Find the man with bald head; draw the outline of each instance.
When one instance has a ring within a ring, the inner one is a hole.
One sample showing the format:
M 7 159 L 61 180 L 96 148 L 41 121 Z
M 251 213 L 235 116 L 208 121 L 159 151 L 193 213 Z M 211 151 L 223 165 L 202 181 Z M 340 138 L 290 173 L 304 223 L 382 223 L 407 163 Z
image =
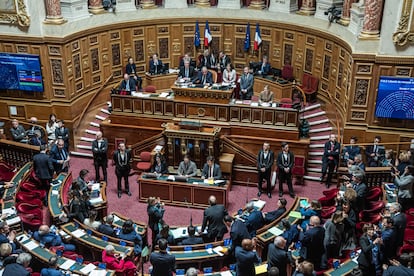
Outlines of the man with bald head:
M 285 250 L 286 246 L 286 241 L 282 236 L 278 236 L 274 239 L 274 243 L 270 244 L 268 250 L 267 260 L 269 269 L 272 267 L 278 267 L 279 269 L 279 275 L 282 276 L 287 276 L 287 267 L 288 263 L 292 262 L 290 251 L 289 253 Z
M 249 239 L 243 239 L 241 244 L 241 248 L 240 246 L 236 247 L 235 251 L 236 263 L 236 275 L 241 276 L 248 276 L 255 275 L 255 264 L 261 263 L 261 258 L 257 255 L 256 248 L 256 239 L 254 238 L 253 240 Z
M 75 251 L 76 249 L 75 245 L 71 244 L 64 244 L 59 234 L 55 233 L 51 231 L 48 225 L 40 225 L 39 230 L 34 232 L 33 237 L 33 238 L 41 243 L 45 246 L 47 247 L 54 246 L 63 246 L 65 251 Z
M 223 204 L 218 204 L 215 196 L 211 195 L 208 200 L 210 206 L 204 211 L 203 222 L 202 227 L 200 233 L 204 232 L 204 231 L 208 225 L 207 234 L 205 238 L 205 242 L 209 242 L 222 240 L 224 235 L 227 231 L 227 227 L 224 223 L 224 218 L 228 213 Z
M 103 138 L 102 132 L 98 131 L 96 134 L 96 138 L 92 143 L 92 148 L 93 156 L 95 171 L 95 180 L 96 182 L 100 182 L 100 174 L 99 169 L 102 168 L 103 175 L 105 183 L 106 181 L 107 183 L 107 157 L 108 143 L 106 138 Z
M 298 229 L 301 231 L 299 240 L 300 239 L 302 243 L 302 247 L 300 253 L 300 254 L 304 259 L 309 261 L 314 264 L 315 270 L 319 270 L 324 269 L 321 265 L 321 260 L 324 253 L 324 243 L 325 229 L 320 224 L 320 218 L 317 216 L 311 216 L 306 232 L 304 234 L 303 231 L 305 229 Z

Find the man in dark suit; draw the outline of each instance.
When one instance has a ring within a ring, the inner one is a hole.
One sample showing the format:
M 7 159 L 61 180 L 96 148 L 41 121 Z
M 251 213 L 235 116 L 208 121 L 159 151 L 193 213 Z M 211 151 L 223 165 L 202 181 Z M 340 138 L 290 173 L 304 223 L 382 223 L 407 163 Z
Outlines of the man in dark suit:
M 253 202 L 249 202 L 246 206 L 245 210 L 249 213 L 248 214 L 246 218 L 245 223 L 249 232 L 251 238 L 255 237 L 256 235 L 256 231 L 262 227 L 263 227 L 264 223 L 263 215 L 261 211 L 254 208 Z
M 207 85 L 210 86 L 213 84 L 213 80 L 212 73 L 208 71 L 207 67 L 203 67 L 201 71 L 199 72 L 198 73 L 197 77 L 194 82 L 194 83 L 199 84 L 205 86 Z
M 131 154 L 129 150 L 126 150 L 125 142 L 121 142 L 118 146 L 118 150 L 114 152 L 113 156 L 113 160 L 115 165 L 115 173 L 117 177 L 117 182 L 118 198 L 120 198 L 122 194 L 122 183 L 121 185 L 122 178 L 124 179 L 125 187 L 125 192 L 129 195 L 127 196 L 131 196 L 131 193 L 129 187 L 129 183 L 128 179 L 131 168 L 130 166 L 131 160 Z
M 322 174 L 319 181 L 323 182 L 323 180 L 326 174 L 327 174 L 326 187 L 329 188 L 335 168 L 338 166 L 340 149 L 340 145 L 336 140 L 336 136 L 335 134 L 331 134 L 328 142 L 325 143 L 324 148 L 324 153 L 322 159 Z
M 180 67 L 180 69 L 178 77 L 183 79 L 186 81 L 190 81 L 193 79 L 194 73 L 194 67 L 190 66 L 190 63 L 187 59 L 185 62 L 184 60 L 184 65 Z
M 209 51 L 210 50 L 206 49 L 203 54 L 199 59 L 199 62 L 198 69 L 202 69 L 203 67 L 210 68 L 209 53 Z
M 316 271 L 321 270 L 321 260 L 324 253 L 324 246 L 323 241 L 324 243 L 325 230 L 320 224 L 320 220 L 318 216 L 312 216 L 308 225 L 308 228 L 304 234 L 302 229 L 300 229 L 300 238 L 302 245 L 302 247 L 300 251 L 300 255 L 305 259 L 313 263 Z
M 222 178 L 222 175 L 220 166 L 214 162 L 214 157 L 212 156 L 208 156 L 206 161 L 207 161 L 203 168 L 201 178 L 204 179 L 212 179 L 217 180 Z
M 375 136 L 373 145 L 368 145 L 366 148 L 365 152 L 367 159 L 367 166 L 370 167 L 379 167 L 382 161 L 385 157 L 385 149 L 383 145 L 378 145 L 381 141 L 381 136 Z
M 224 70 L 227 66 L 227 65 L 231 63 L 231 61 L 230 57 L 227 56 L 224 51 L 220 51 L 219 54 L 219 68 L 222 73 Z
M 40 148 L 40 153 L 34 155 L 33 160 L 33 169 L 37 178 L 41 181 L 42 187 L 44 189 L 48 189 L 49 185 L 50 182 L 53 177 L 54 168 L 53 165 L 52 161 L 49 156 L 49 155 L 46 154 L 46 145 L 41 145 Z
M 224 222 L 224 217 L 228 215 L 228 213 L 223 204 L 216 204 L 216 196 L 209 196 L 209 207 L 204 211 L 202 227 L 200 232 L 200 234 L 208 227 L 206 238 L 206 242 L 211 242 L 217 240 L 222 240 L 225 233 L 228 231 Z
M 14 141 L 24 143 L 28 143 L 28 139 L 26 131 L 23 126 L 19 125 L 19 124 L 18 120 L 14 119 L 13 119 L 11 123 L 12 125 L 12 129 L 11 127 L 10 132 Z
M 54 166 L 55 173 L 58 174 L 62 172 L 68 172 L 70 159 L 69 152 L 65 149 L 65 145 L 64 140 L 59 138 L 57 141 L 57 145 L 56 143 L 52 148 L 50 152 L 50 157 L 52 162 Z
M 241 76 L 239 80 L 240 84 L 240 99 L 243 100 L 251 100 L 251 98 L 253 95 L 254 78 L 252 74 L 250 74 L 249 69 L 249 67 L 244 67 L 244 72 L 242 76 Z
M 267 141 L 263 145 L 262 150 L 259 151 L 257 159 L 257 167 L 259 176 L 258 187 L 258 191 L 257 195 L 260 197 L 262 193 L 262 186 L 263 180 L 266 180 L 267 189 L 266 190 L 268 197 L 271 198 L 271 171 L 274 161 L 274 155 L 273 151 L 270 150 L 270 145 Z
M 104 181 L 107 182 L 107 156 L 108 144 L 107 139 L 103 138 L 102 136 L 102 132 L 98 131 L 96 134 L 96 138 L 92 143 L 92 148 L 93 156 L 95 171 L 95 180 L 96 182 L 100 182 L 100 177 L 99 168 L 102 168 L 103 175 L 104 177 Z
M 403 245 L 404 235 L 407 222 L 407 219 L 405 213 L 401 212 L 401 205 L 398 203 L 392 203 L 390 206 L 390 213 L 394 223 L 394 229 L 396 233 L 396 241 L 397 253 L 399 248 Z
M 355 208 L 357 212 L 357 214 L 361 211 L 365 209 L 366 197 L 368 190 L 368 189 L 365 183 L 363 183 L 363 179 L 365 178 L 364 172 L 362 171 L 355 171 L 352 176 L 352 182 L 349 184 L 347 184 L 347 187 L 352 188 L 355 190 L 356 194 L 356 204 Z
M 56 139 L 62 139 L 64 142 L 64 146 L 66 151 L 70 150 L 69 149 L 69 129 L 65 127 L 65 123 L 64 120 L 58 120 L 57 122 L 57 126 L 55 130 L 55 135 Z
M 114 229 L 112 225 L 114 220 L 114 216 L 111 214 L 110 214 L 106 216 L 106 218 L 103 223 L 99 226 L 97 230 L 101 233 L 108 236 L 115 236 L 115 234 Z
M 377 261 L 379 261 L 379 252 L 382 241 L 380 237 L 376 237 L 374 229 L 372 223 L 366 223 L 362 228 L 364 234 L 360 238 L 359 243 L 361 247 L 361 252 L 357 258 L 359 268 L 361 269 L 364 276 L 374 276 L 379 274 L 376 274 L 375 260 L 377 257 Z M 376 257 L 373 253 L 373 251 L 376 247 L 377 255 Z
M 410 276 L 414 275 L 414 269 L 408 267 L 411 266 L 412 268 L 412 256 L 408 253 L 402 253 L 399 257 L 399 261 L 395 260 L 390 260 L 390 266 L 386 265 L 383 265 L 383 276 Z
M 229 251 L 230 254 L 234 254 L 234 251 L 237 246 L 241 247 L 243 239 L 250 239 L 250 235 L 247 228 L 245 223 L 240 220 L 234 220 L 231 216 L 227 215 L 226 215 L 224 219 L 225 224 L 230 228 L 230 237 L 232 242 L 231 247 Z
M 180 243 L 183 245 L 191 245 L 200 244 L 204 243 L 203 239 L 200 237 L 196 237 L 195 234 L 196 231 L 194 226 L 190 225 L 187 229 L 189 237 L 185 239 Z
M 181 59 L 179 65 L 179 67 L 183 67 L 185 62 L 188 61 L 190 65 L 193 63 L 195 63 L 190 56 L 190 54 L 186 53 Z
M 3 275 L 16 276 L 30 276 L 30 272 L 26 269 L 29 267 L 32 257 L 29 253 L 20 253 L 17 258 L 15 263 L 11 263 L 7 265 L 6 266 L 3 271 Z
M 293 198 L 295 197 L 292 184 L 292 169 L 294 165 L 294 155 L 293 153 L 289 151 L 289 147 L 288 143 L 284 142 L 282 144 L 282 151 L 278 154 L 277 161 L 278 170 L 279 176 L 279 196 L 282 197 L 283 195 L 283 184 L 286 180 L 286 182 L 288 186 L 290 196 Z
M 151 73 L 149 74 L 153 74 L 155 75 L 164 73 L 163 72 L 163 65 L 162 61 L 158 59 L 158 55 L 156 52 L 152 57 L 152 58 L 149 63 L 150 68 L 149 72 Z
M 282 276 L 287 276 L 287 265 L 292 262 L 291 254 L 288 253 L 285 248 L 286 248 L 286 241 L 282 236 L 278 236 L 274 239 L 274 243 L 271 243 L 268 248 L 267 261 L 269 270 L 272 267 L 278 267 L 279 269 L 279 275 Z
M 129 78 L 131 77 L 127 74 L 124 74 L 124 78 L 119 86 L 120 94 L 126 95 L 130 95 L 132 91 L 137 91 L 137 84 L 134 78 Z
M 286 212 L 286 206 L 287 202 L 285 198 L 279 198 L 278 203 L 277 202 L 278 207 L 276 210 L 265 213 L 264 214 L 264 219 L 266 224 L 270 223 L 278 218 Z
M 126 66 L 125 72 L 137 82 L 138 89 L 141 89 L 142 87 L 142 78 L 138 76 L 138 74 L 136 70 L 136 65 L 132 57 L 129 57 L 128 62 L 128 63 Z
M 256 248 L 256 240 L 244 239 L 242 241 L 241 247 L 235 247 L 236 267 L 236 276 L 250 276 L 255 275 L 255 264 L 261 263 L 261 258 L 257 255 Z
M 259 70 L 257 71 L 257 75 L 258 74 L 264 77 L 270 74 L 271 74 L 271 66 L 268 62 L 268 58 L 267 56 L 263 56 L 262 61 L 260 64 Z
M 175 269 L 176 264 L 176 259 L 174 255 L 168 254 L 167 249 L 167 240 L 161 238 L 158 242 L 159 251 L 152 252 L 150 256 L 150 261 L 153 267 L 153 272 L 152 270 L 151 276 L 172 276 Z

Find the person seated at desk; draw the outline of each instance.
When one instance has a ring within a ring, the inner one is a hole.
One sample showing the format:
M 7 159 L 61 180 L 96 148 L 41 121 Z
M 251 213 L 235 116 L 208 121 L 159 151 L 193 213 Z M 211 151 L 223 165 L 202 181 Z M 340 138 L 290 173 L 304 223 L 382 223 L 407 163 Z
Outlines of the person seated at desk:
M 377 167 L 381 164 L 385 154 L 385 149 L 383 145 L 378 145 L 381 141 L 381 136 L 375 136 L 373 145 L 368 145 L 366 148 L 365 153 L 367 157 L 367 166 L 370 167 Z
M 150 60 L 149 65 L 150 68 L 149 73 L 153 75 L 162 74 L 163 72 L 163 65 L 162 61 L 158 59 L 158 54 L 156 53 L 152 56 L 152 60 Z
M 214 162 L 214 157 L 212 156 L 208 156 L 207 159 L 207 161 L 203 168 L 202 173 L 202 179 L 212 179 L 217 180 L 222 178 L 222 175 L 220 166 Z
M 286 212 L 286 208 L 287 200 L 284 198 L 282 197 L 278 199 L 277 206 L 278 207 L 276 210 L 269 212 L 267 212 L 263 213 L 263 217 L 266 224 L 267 224 L 275 220 L 285 213 Z
M 179 78 L 183 79 L 188 82 L 192 81 L 194 75 L 195 69 L 194 71 L 194 67 L 190 66 L 190 61 L 186 60 L 184 61 L 184 65 L 180 67 L 180 69 L 178 77 Z
M 154 162 L 151 168 L 151 173 L 164 174 L 168 174 L 168 168 L 167 164 L 162 155 L 158 154 L 156 154 L 154 158 Z
M 26 131 L 23 126 L 19 125 L 19 121 L 15 119 L 13 119 L 11 125 L 12 123 L 12 129 L 11 127 L 10 132 L 14 141 L 23 143 L 27 143 L 28 141 L 28 139 Z
M 268 106 L 272 104 L 274 98 L 274 94 L 273 92 L 269 90 L 269 86 L 265 84 L 264 89 L 259 95 L 259 104 L 261 105 Z
M 161 229 L 160 231 L 156 236 L 155 244 L 156 242 L 157 244 L 159 240 L 163 239 L 167 240 L 169 246 L 170 245 L 175 245 L 175 241 L 173 236 L 170 232 L 170 228 L 169 225 L 165 224 L 163 224 Z
M 141 89 L 142 87 L 142 78 L 138 76 L 136 69 L 136 65 L 132 57 L 129 57 L 128 62 L 125 69 L 126 74 L 127 74 L 131 77 L 132 77 L 136 80 L 138 88 Z
M 194 162 L 190 160 L 190 156 L 187 154 L 185 155 L 184 156 L 183 161 L 180 162 L 178 169 L 178 175 L 188 177 L 193 177 L 197 175 L 197 168 L 195 162 Z
M 264 224 L 264 220 L 263 215 L 261 211 L 254 208 L 254 206 L 253 202 L 249 202 L 246 206 L 246 210 L 248 214 L 245 220 L 246 225 L 251 238 L 255 237 L 256 235 L 256 231 L 261 228 Z
M 352 136 L 350 139 L 350 145 L 344 147 L 343 152 L 343 159 L 345 162 L 345 163 L 349 161 L 347 160 L 353 160 L 356 155 L 359 154 L 360 154 L 360 147 L 357 145 L 354 144 L 358 141 L 356 140 L 358 140 L 356 136 Z
M 110 215 L 107 215 L 102 224 L 98 227 L 97 231 L 105 235 L 110 236 L 115 236 L 114 228 L 112 225 L 114 220 L 114 216 L 112 214 L 108 214 Z
M 183 67 L 185 62 L 188 61 L 191 67 L 192 61 L 194 64 L 196 63 L 191 60 L 193 59 L 191 58 L 189 53 L 187 53 L 185 54 L 184 55 L 180 61 L 179 66 L 179 67 Z
M 0 244 L 5 243 L 9 243 L 12 247 L 12 253 L 18 253 L 17 249 L 17 245 L 15 241 L 16 233 L 16 231 L 14 230 L 10 230 L 10 228 L 5 221 L 0 221 Z
M 265 54 L 262 59 L 262 61 L 259 67 L 259 70 L 254 74 L 261 75 L 263 78 L 271 73 L 271 66 L 269 62 L 268 64 L 268 58 Z
M 106 268 L 111 270 L 124 271 L 126 276 L 127 275 L 134 275 L 136 271 L 136 267 L 134 263 L 131 261 L 126 261 L 125 259 L 128 255 L 124 254 L 119 255 L 115 254 L 115 249 L 113 245 L 109 244 L 105 248 L 102 253 L 102 262 L 106 264 Z
M 199 84 L 205 86 L 207 85 L 210 86 L 213 84 L 213 80 L 212 73 L 208 71 L 207 67 L 204 66 L 200 72 L 199 71 L 197 77 L 194 82 L 194 83 Z
M 48 261 L 48 268 L 42 268 L 40 276 L 64 276 L 63 272 L 59 270 L 58 260 L 59 260 L 57 256 L 55 255 L 53 256 L 51 256 Z
M 347 165 L 349 169 L 350 167 L 351 166 L 355 166 L 362 170 L 363 171 L 365 171 L 365 165 L 362 160 L 362 155 L 360 154 L 356 154 L 353 159 L 349 159 Z
M 79 175 L 76 180 L 78 183 L 80 191 L 83 191 L 88 189 L 88 181 L 86 179 L 87 174 L 88 176 L 89 171 L 86 169 L 82 169 L 79 173 Z
M 204 243 L 203 239 L 201 237 L 197 237 L 195 236 L 196 230 L 194 226 L 190 225 L 191 226 L 188 226 L 187 230 L 189 237 L 185 239 L 181 242 L 181 245 L 191 245 L 200 244 Z
M 223 71 L 223 78 L 222 76 L 223 83 L 230 84 L 235 83 L 236 81 L 237 75 L 236 71 L 233 67 L 231 63 L 228 63 Z
M 249 69 L 250 68 L 246 66 L 245 68 L 244 66 L 244 71 L 243 75 L 239 78 L 240 86 L 240 99 L 243 100 L 251 100 L 253 93 L 254 78 L 252 74 L 250 74 Z
M 98 214 L 96 210 L 91 210 L 89 216 L 89 218 L 85 218 L 83 222 L 83 223 L 89 227 L 95 229 L 93 230 L 97 230 L 101 224 L 101 223 L 98 219 L 97 221 L 97 216 Z
M 124 78 L 122 81 L 119 87 L 120 95 L 130 95 L 132 91 L 137 91 L 137 84 L 134 78 L 130 78 L 130 76 L 126 73 L 124 74 Z
M 230 57 L 227 56 L 224 51 L 220 51 L 219 54 L 219 58 L 218 71 L 219 69 L 222 73 L 223 72 L 225 68 L 226 68 L 228 64 L 231 64 L 231 60 Z
M 118 237 L 120 238 L 118 239 L 129 241 L 134 243 L 134 253 L 136 256 L 140 254 L 141 254 L 142 248 L 142 238 L 135 230 L 132 220 L 128 219 L 124 223 Z
M 75 245 L 71 244 L 64 244 L 59 234 L 55 233 L 51 231 L 48 225 L 41 225 L 38 230 L 33 233 L 33 238 L 43 244 L 47 247 L 52 246 L 63 246 L 65 252 L 66 251 L 75 251 L 76 249 Z
M 30 145 L 39 146 L 44 145 L 47 143 L 42 139 L 41 135 L 41 131 L 37 129 L 34 132 L 29 134 L 30 139 L 29 142 Z

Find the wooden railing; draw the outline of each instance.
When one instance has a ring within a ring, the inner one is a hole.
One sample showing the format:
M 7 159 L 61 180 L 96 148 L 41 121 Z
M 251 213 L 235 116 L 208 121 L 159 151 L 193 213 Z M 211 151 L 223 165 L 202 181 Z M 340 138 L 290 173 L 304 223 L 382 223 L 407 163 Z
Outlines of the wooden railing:
M 339 112 L 335 106 L 334 100 L 333 97 L 329 91 L 327 91 L 328 97 L 329 95 L 330 102 L 330 106 L 334 109 L 333 112 L 335 116 L 335 120 L 334 124 L 336 129 L 336 134 L 338 142 L 340 142 L 341 144 L 342 140 L 341 129 L 342 129 L 340 123 L 342 120 L 339 116 L 338 112 Z
M 132 158 L 137 161 L 139 160 L 140 156 L 139 156 L 142 151 L 151 151 L 156 145 L 160 144 L 164 145 L 164 137 L 162 132 L 159 134 L 146 139 L 139 142 L 130 146 L 132 153 Z
M 369 187 L 371 187 L 376 186 L 381 187 L 382 183 L 385 182 L 393 182 L 393 177 L 391 174 L 391 167 L 367 167 L 365 171 L 365 176 L 364 183 Z M 338 170 L 338 177 L 341 182 L 342 180 L 342 176 L 347 175 L 345 176 L 349 176 L 348 168 L 344 167 L 340 167 Z
M 0 139 L 0 154 L 5 162 L 17 168 L 21 167 L 28 162 L 31 162 L 34 155 L 40 152 L 40 147 L 12 141 Z
M 226 147 L 230 148 L 233 152 L 231 152 L 239 155 L 241 155 L 240 156 L 256 166 L 257 159 L 255 155 L 237 144 L 227 137 L 227 136 L 224 135 L 220 137 L 220 140 L 222 144 L 222 148 Z

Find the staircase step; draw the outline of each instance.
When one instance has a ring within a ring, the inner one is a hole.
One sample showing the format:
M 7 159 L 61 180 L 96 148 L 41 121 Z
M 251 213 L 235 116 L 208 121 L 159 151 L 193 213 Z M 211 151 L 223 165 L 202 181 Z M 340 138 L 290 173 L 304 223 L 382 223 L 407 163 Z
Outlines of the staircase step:
M 93 154 L 92 153 L 88 153 L 76 151 L 72 151 L 70 152 L 71 154 L 72 155 L 86 157 L 93 158 Z
M 306 180 L 307 180 L 319 181 L 320 179 L 320 175 L 319 177 L 317 176 L 304 175 L 306 176 L 302 177 Z
M 312 168 L 308 167 L 307 170 L 309 172 L 316 172 L 321 173 L 321 168 Z
M 91 129 L 86 129 L 85 132 L 92 135 L 96 135 L 98 131 L 90 130 Z
M 94 127 L 100 128 L 100 124 L 95 122 L 90 122 L 90 125 Z
M 316 143 L 315 144 L 311 144 L 310 143 L 309 148 L 324 148 L 324 144 L 320 143 Z
M 311 164 L 322 164 L 322 160 L 311 159 L 306 161 L 308 162 L 306 163 Z
M 319 103 L 317 104 L 309 105 L 300 110 L 300 112 L 303 112 L 311 110 L 318 108 L 322 107 L 321 106 Z
M 321 151 L 316 151 L 314 152 L 308 152 L 308 156 L 322 156 L 323 154 L 323 152 Z
M 319 111 L 321 112 L 317 112 L 303 116 L 304 119 L 307 119 L 317 117 L 326 115 L 326 112 L 324 111 Z
M 81 137 L 80 140 L 83 141 L 88 142 L 92 142 L 96 139 L 92 138 L 86 137 Z
M 332 131 L 333 128 L 331 127 L 325 127 L 323 128 L 318 128 L 310 129 L 309 133 L 315 133 L 328 131 Z
M 99 115 L 95 115 L 95 118 L 102 121 L 106 119 L 105 117 Z
M 92 150 L 92 146 L 85 145 L 79 144 L 75 146 L 78 147 L 76 148 L 88 150 Z
M 329 119 L 320 119 L 322 120 L 318 120 L 309 122 L 310 126 L 313 126 L 321 124 L 329 123 Z
M 111 114 L 107 109 L 101 108 L 100 112 L 101 110 L 101 112 L 106 114 L 111 115 Z
M 311 142 L 313 140 L 325 140 L 329 139 L 329 135 L 323 135 L 321 136 L 316 136 L 310 137 Z

